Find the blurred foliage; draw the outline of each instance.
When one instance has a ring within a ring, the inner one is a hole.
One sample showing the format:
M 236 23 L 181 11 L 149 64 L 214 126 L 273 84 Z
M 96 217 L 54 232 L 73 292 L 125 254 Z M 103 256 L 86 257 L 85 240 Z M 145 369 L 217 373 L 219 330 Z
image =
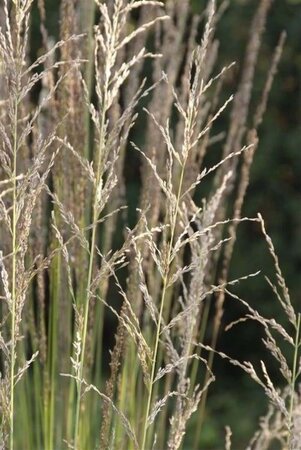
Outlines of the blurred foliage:
M 285 49 L 269 101 L 268 110 L 260 130 L 260 143 L 251 174 L 251 182 L 243 211 L 243 215 L 254 216 L 260 211 L 266 222 L 267 229 L 273 240 L 297 310 L 301 308 L 301 283 L 299 275 L 301 268 L 301 25 L 301 0 L 275 0 L 269 16 L 256 74 L 254 89 L 255 99 L 253 109 L 260 95 L 276 44 L 282 31 L 287 30 L 287 40 Z M 229 424 L 234 430 L 234 448 L 244 448 L 257 424 L 258 415 L 266 410 L 258 389 L 237 370 L 216 359 L 215 366 L 217 381 L 210 398 L 203 438 L 205 449 L 221 448 L 224 434 L 224 425 Z M 230 0 L 228 8 L 218 26 L 217 36 L 220 42 L 219 59 L 220 65 L 237 60 L 236 75 L 228 83 L 226 87 L 230 93 L 235 91 L 239 78 L 239 69 L 242 63 L 250 25 L 258 0 Z M 239 235 L 233 260 L 231 278 L 261 269 L 263 274 L 273 275 L 272 262 L 263 239 L 257 226 L 253 224 L 243 224 L 239 230 Z M 223 334 L 220 339 L 220 348 L 235 357 L 256 361 L 262 348 L 257 326 L 238 326 L 236 331 Z M 265 314 L 279 316 L 280 312 L 270 289 L 262 275 L 239 287 L 239 294 Z M 52 34 L 57 35 L 58 29 L 58 4 L 56 0 L 47 0 L 47 25 Z M 227 323 L 243 314 L 242 308 L 230 300 L 226 305 L 224 322 Z M 36 38 L 39 33 L 39 20 L 37 14 L 33 22 L 33 51 L 38 52 L 40 43 Z M 192 6 L 195 13 L 202 13 L 206 4 L 206 0 L 192 0 Z M 137 195 L 134 188 L 130 188 L 131 196 L 136 199 Z

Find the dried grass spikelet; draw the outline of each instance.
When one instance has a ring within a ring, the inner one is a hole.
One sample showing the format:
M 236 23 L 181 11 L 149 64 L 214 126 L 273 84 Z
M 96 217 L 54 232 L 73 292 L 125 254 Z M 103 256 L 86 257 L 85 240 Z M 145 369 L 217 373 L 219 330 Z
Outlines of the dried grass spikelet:
M 272 0 L 262 0 L 259 4 L 258 8 L 252 22 L 249 35 L 249 41 L 247 46 L 244 64 L 240 83 L 234 99 L 231 115 L 231 120 L 229 129 L 223 151 L 223 158 L 230 152 L 236 151 L 241 147 L 246 130 L 247 123 L 252 90 L 252 86 L 261 42 L 267 16 Z M 226 200 L 233 189 L 237 171 L 238 157 L 228 160 L 227 164 L 223 165 L 217 173 L 215 183 L 219 185 L 224 173 L 232 170 L 233 183 L 229 183 L 227 190 L 225 193 L 224 209 L 220 208 L 217 220 L 222 220 L 225 216 Z M 216 237 L 217 243 L 220 239 L 220 232 Z
M 10 411 L 9 428 L 5 433 L 9 434 L 10 446 L 14 441 L 14 393 L 15 385 L 23 376 L 37 355 L 35 351 L 32 357 L 23 356 L 23 347 L 19 343 L 26 328 L 21 326 L 25 303 L 30 288 L 32 279 L 40 271 L 34 266 L 39 262 L 36 257 L 31 234 L 35 212 L 40 206 L 40 198 L 47 189 L 47 179 L 53 167 L 60 143 L 55 142 L 56 134 L 53 129 L 45 133 L 39 131 L 39 121 L 43 108 L 56 93 L 60 80 L 55 85 L 35 108 L 28 108 L 28 99 L 31 91 L 47 72 L 53 70 L 57 67 L 55 63 L 37 73 L 33 72 L 47 61 L 56 49 L 65 44 L 61 41 L 52 49 L 29 64 L 27 55 L 28 49 L 29 24 L 31 1 L 16 2 L 10 12 L 8 3 L 4 1 L 4 27 L 0 32 L 0 49 L 6 92 L 7 114 L 5 119 L 1 118 L 0 130 L 3 138 L 1 152 L 2 168 L 1 181 L 10 183 L 11 188 L 7 190 L 1 185 L 1 206 L 3 214 L 2 226 L 7 229 L 9 237 L 7 241 L 9 246 L 5 252 L 10 282 L 7 288 L 11 295 L 10 318 L 7 330 L 9 337 L 10 356 L 6 365 L 6 375 L 9 379 L 9 389 L 6 393 Z M 37 339 L 34 328 L 33 306 L 29 305 L 28 320 L 33 345 L 37 348 Z
M 279 261 L 277 256 L 275 250 L 273 243 L 266 231 L 264 221 L 261 215 L 258 215 L 261 225 L 262 231 L 268 245 L 269 250 L 271 255 L 273 259 L 276 272 L 277 279 L 277 283 L 283 294 L 277 295 L 278 300 L 280 303 L 286 315 L 289 319 L 292 324 L 296 327 L 297 323 L 297 317 L 292 305 L 288 288 L 287 288 L 285 280 L 279 265 Z M 277 292 L 277 288 L 274 287 L 273 291 Z
M 231 450 L 232 444 L 231 440 L 232 434 L 232 432 L 229 426 L 226 426 L 225 432 L 226 430 L 225 441 L 225 450 Z
M 168 442 L 168 449 L 173 450 L 179 449 L 182 443 L 187 427 L 187 423 L 192 415 L 192 414 L 196 412 L 202 396 L 209 386 L 215 379 L 212 373 L 206 384 L 200 390 L 199 386 L 194 387 L 192 396 L 186 401 L 183 401 L 182 410 L 182 415 L 176 419 L 174 415 L 171 420 L 171 427 L 170 434 Z
M 285 313 L 286 318 L 293 326 L 293 332 L 289 331 L 273 318 L 269 319 L 264 317 L 246 302 L 226 288 L 223 289 L 228 295 L 238 301 L 247 308 L 248 314 L 227 326 L 226 331 L 236 324 L 250 320 L 260 323 L 263 328 L 265 336 L 262 340 L 265 347 L 278 363 L 279 371 L 285 380 L 287 387 L 283 392 L 277 389 L 268 372 L 265 362 L 261 360 L 261 373 L 259 373 L 249 361 L 240 362 L 221 352 L 216 352 L 212 347 L 200 344 L 202 348 L 218 354 L 243 370 L 258 384 L 262 387 L 272 407 L 271 411 L 261 430 L 256 434 L 248 449 L 268 448 L 273 440 L 277 440 L 282 443 L 284 449 L 293 450 L 299 442 L 297 429 L 299 425 L 298 416 L 299 399 L 296 393 L 297 381 L 300 371 L 299 351 L 300 343 L 300 331 L 301 317 L 296 315 L 292 305 L 287 287 L 280 268 L 278 259 L 272 242 L 266 231 L 262 217 L 259 215 L 259 221 L 271 255 L 274 261 L 277 281 L 280 291 L 268 280 L 279 302 Z M 288 357 L 283 352 L 279 338 L 287 342 L 293 355 L 293 364 L 290 364 Z M 275 410 L 275 417 L 271 425 L 270 420 Z
M 191 275 L 190 282 L 183 294 L 183 302 L 182 327 L 183 343 L 181 351 L 181 355 L 184 361 L 179 371 L 179 375 L 178 388 L 179 392 L 187 394 L 187 381 L 189 365 L 190 360 L 189 356 L 193 349 L 193 344 L 199 329 L 199 322 L 203 308 L 203 303 L 207 296 L 207 289 L 205 277 L 210 252 L 214 251 L 214 233 L 210 229 L 215 217 L 216 211 L 219 206 L 219 203 L 226 185 L 228 176 L 221 187 L 216 194 L 211 200 L 208 205 L 204 205 L 202 212 L 197 215 L 193 221 L 186 219 L 188 225 L 187 230 L 194 222 L 199 231 L 204 230 L 209 227 L 208 233 L 200 233 L 199 240 L 193 240 L 188 244 L 191 248 L 192 258 L 192 266 L 190 270 Z M 182 407 L 181 398 L 177 399 L 176 413 L 179 418 L 182 414 Z M 194 233 L 190 231 L 191 236 Z
M 87 157 L 85 146 L 87 130 L 83 123 L 83 118 L 87 112 L 88 108 L 85 103 L 85 97 L 82 79 L 82 73 L 87 63 L 82 60 L 85 37 L 81 36 L 80 40 L 76 41 L 69 38 L 80 34 L 79 16 L 77 2 L 73 0 L 64 0 L 60 7 L 60 39 L 66 43 L 60 50 L 60 57 L 66 63 L 60 66 L 59 71 L 62 80 L 54 107 L 55 113 L 55 120 L 60 123 L 59 132 L 60 136 L 75 149 L 76 153 L 81 157 Z M 53 175 L 54 193 L 59 196 L 62 204 L 73 216 L 76 223 L 83 229 L 87 224 L 87 214 L 90 206 L 87 202 L 90 186 L 82 169 L 79 159 L 71 156 L 70 152 L 63 146 Z M 70 257 L 79 263 L 74 267 L 75 277 L 76 295 L 79 303 L 81 303 L 85 286 L 84 275 L 87 269 L 87 255 L 76 239 L 70 243 Z M 57 221 L 61 220 L 60 227 L 65 227 L 64 234 L 69 232 L 64 221 L 60 219 L 58 212 Z M 68 289 L 63 296 L 68 303 Z M 64 285 L 64 276 L 62 276 L 61 290 Z M 68 309 L 68 305 L 63 305 L 64 310 Z
M 184 36 L 189 14 L 189 1 L 168 1 L 166 4 L 167 12 L 170 17 L 170 21 L 162 26 L 157 26 L 155 38 L 156 49 L 162 53 L 162 59 L 154 61 L 153 79 L 157 83 L 162 77 L 162 69 L 167 75 L 169 82 L 159 84 L 148 106 L 149 114 L 157 120 L 148 120 L 145 138 L 146 145 L 145 152 L 146 156 L 153 161 L 156 166 L 160 176 L 165 176 L 166 144 L 162 139 L 160 131 L 156 124 L 156 122 L 163 126 L 166 124 L 168 117 L 170 117 L 174 99 L 173 98 L 172 89 L 176 84 L 182 61 L 182 53 L 178 49 L 184 49 L 185 45 Z M 148 208 L 147 214 L 150 227 L 155 226 L 164 208 L 164 204 L 158 183 L 155 181 L 153 171 L 146 161 L 142 160 L 142 187 L 140 197 L 140 208 L 144 210 Z M 149 280 L 153 278 L 154 265 L 151 257 L 147 257 L 147 248 L 143 248 L 143 257 L 147 263 Z M 150 288 L 155 299 L 157 294 L 155 291 L 157 284 L 155 279 L 153 284 Z M 175 55 L 171 59 L 169 55 Z
M 208 23 L 205 28 L 203 44 L 194 52 L 190 75 L 190 89 L 186 104 L 182 105 L 175 90 L 171 90 L 175 100 L 175 107 L 178 111 L 180 119 L 184 121 L 183 140 L 181 147 L 176 149 L 170 135 L 169 123 L 165 126 L 161 125 L 149 110 L 148 113 L 160 132 L 167 149 L 166 178 L 161 176 L 157 166 L 153 160 L 146 155 L 144 156 L 152 170 L 153 174 L 165 197 L 165 221 L 170 224 L 170 234 L 165 232 L 160 247 L 153 241 L 149 247 L 151 255 L 158 270 L 158 279 L 161 275 L 163 285 L 162 289 L 163 293 L 159 303 L 160 307 L 159 318 L 157 325 L 157 331 L 161 329 L 167 289 L 172 285 L 171 280 L 177 281 L 177 275 L 174 279 L 173 265 L 181 249 L 198 239 L 202 235 L 203 230 L 192 233 L 186 237 L 189 227 L 183 226 L 184 203 L 181 199 L 194 189 L 195 185 L 199 184 L 204 176 L 217 168 L 205 170 L 195 180 L 191 180 L 191 184 L 183 194 L 182 189 L 187 160 L 190 153 L 199 142 L 207 130 L 210 124 L 205 122 L 203 129 L 197 131 L 198 111 L 201 99 L 211 84 L 212 80 L 207 83 L 203 83 L 201 72 L 201 68 L 207 52 L 211 28 L 210 24 L 214 15 L 214 3 L 210 2 Z M 192 314 L 192 310 L 195 305 L 190 305 L 187 309 L 171 320 L 164 329 L 165 331 L 173 327 L 175 323 L 187 318 Z M 226 107 L 231 98 L 208 120 L 213 122 Z M 182 414 L 178 414 L 173 421 L 175 434 L 178 424 L 177 419 L 181 421 L 181 429 L 183 425 Z M 181 433 L 176 439 L 171 438 L 170 445 L 180 445 L 180 439 L 185 435 Z M 178 182 L 173 179 L 175 166 L 179 169 L 180 175 Z M 155 344 L 154 361 L 156 361 L 158 347 Z M 144 433 L 142 448 L 144 448 L 146 438 Z M 178 218 L 179 222 L 181 232 L 178 231 Z M 217 226 L 216 222 L 208 228 Z M 181 277 L 181 268 L 177 274 Z M 187 271 L 186 266 L 182 272 Z M 152 382 L 156 379 L 153 375 Z M 167 83 L 169 78 L 165 76 Z M 224 163 L 223 159 L 220 164 Z
M 285 417 L 273 405 L 269 405 L 268 411 L 266 415 L 260 418 L 259 427 L 247 446 L 246 450 L 268 450 L 277 442 L 283 450 L 288 450 L 287 441 L 287 430 Z M 296 411 L 295 411 L 297 422 L 298 420 L 300 399 L 298 394 L 296 394 Z M 288 389 L 285 389 L 281 394 L 284 399 L 289 395 Z M 297 443 L 299 435 L 297 431 L 295 437 Z M 297 449 L 294 445 L 289 448 Z
M 236 150 L 240 147 L 244 132 L 248 115 L 248 111 L 250 102 L 255 69 L 261 42 L 261 37 L 263 33 L 268 12 L 271 6 L 272 0 L 262 0 L 259 5 L 252 23 L 249 36 L 250 36 L 246 54 L 242 76 L 239 88 L 234 100 L 230 128 L 226 143 L 224 149 L 224 157 L 231 151 Z M 227 166 L 225 170 L 229 169 Z
M 240 171 L 240 177 L 233 209 L 233 217 L 237 219 L 241 218 L 241 212 L 247 189 L 249 182 L 249 175 L 254 156 L 258 146 L 258 140 L 257 131 L 266 109 L 268 97 L 282 52 L 285 39 L 284 33 L 282 34 L 275 52 L 273 59 L 260 100 L 253 118 L 253 127 L 247 134 L 247 142 L 250 146 L 249 150 L 243 153 L 242 158 L 243 160 Z M 241 99 L 245 96 L 245 107 L 244 112 L 239 112 L 238 103 L 238 98 L 235 99 L 235 103 L 233 111 L 237 108 L 236 114 L 240 115 L 239 120 L 247 113 L 248 96 L 251 96 L 250 91 L 252 74 L 256 60 L 256 54 L 260 40 L 259 35 L 263 32 L 262 23 L 259 27 L 259 22 L 263 21 L 269 7 L 269 2 L 262 2 L 258 10 L 257 17 L 255 16 L 253 24 L 259 34 L 256 39 L 253 32 L 250 38 L 245 65 L 245 72 L 241 86 L 241 93 L 237 94 Z M 222 255 L 222 267 L 219 280 L 222 285 L 227 280 L 230 263 L 236 239 L 237 228 L 239 220 L 231 222 L 228 231 L 228 241 L 225 245 Z M 222 317 L 225 292 L 221 291 L 218 294 L 215 307 L 216 309 L 211 346 L 215 349 Z M 228 138 L 231 142 L 231 135 L 233 140 L 231 146 L 234 142 L 236 134 L 233 131 L 238 124 L 232 115 L 232 132 L 230 128 Z M 238 142 L 241 142 L 244 133 L 243 128 L 239 133 L 239 125 L 236 130 Z M 233 171 L 236 158 L 228 161 L 228 166 L 232 166 Z M 212 365 L 214 353 L 211 353 L 209 365 Z M 226 168 L 227 164 L 220 169 L 220 174 Z M 216 256 L 212 256 L 215 260 L 209 265 L 214 265 L 216 261 Z M 216 238 L 218 241 L 221 236 L 218 231 Z M 232 189 L 230 182 L 228 188 Z M 261 15 L 260 21 L 256 20 Z M 219 213 L 223 210 L 221 207 Z
M 271 66 L 267 76 L 266 82 L 263 90 L 261 99 L 255 113 L 253 121 L 253 127 L 248 133 L 247 139 L 249 145 L 251 145 L 250 149 L 243 154 L 243 161 L 241 169 L 241 177 L 237 191 L 237 195 L 233 210 L 233 216 L 236 220 L 240 218 L 243 204 L 249 182 L 249 175 L 254 156 L 258 146 L 257 130 L 262 121 L 267 105 L 269 95 L 282 52 L 285 40 L 285 32 L 280 37 L 279 42 L 276 48 Z M 228 232 L 230 240 L 226 245 L 223 255 L 223 263 L 222 272 L 220 278 L 221 283 L 226 281 L 236 238 L 237 227 L 239 222 L 238 221 L 234 221 L 229 228 Z M 224 296 L 223 292 L 220 292 L 217 300 L 214 330 L 215 328 L 214 335 L 212 342 L 212 346 L 215 347 L 214 341 L 216 341 L 222 315 Z
M 129 59 L 124 62 L 120 54 L 124 56 L 126 46 L 132 42 L 137 36 L 155 24 L 156 20 L 165 20 L 166 17 L 158 17 L 148 22 L 143 22 L 139 28 L 133 32 L 128 32 L 127 25 L 129 15 L 139 4 L 128 3 L 118 0 L 112 9 L 105 4 L 97 2 L 100 15 L 100 23 L 95 27 L 94 54 L 95 80 L 95 91 L 97 100 L 95 104 L 90 104 L 90 98 L 89 87 L 83 82 L 87 103 L 95 133 L 95 142 L 93 148 L 92 156 L 94 167 L 88 170 L 93 173 L 92 180 L 92 236 L 89 251 L 89 273 L 83 297 L 85 313 L 83 332 L 85 336 L 83 340 L 81 360 L 81 370 L 83 370 L 83 360 L 86 356 L 86 362 L 90 361 L 89 354 L 93 354 L 93 349 L 90 344 L 93 331 L 93 307 L 90 292 L 101 287 L 102 293 L 106 294 L 107 282 L 102 271 L 98 272 L 98 258 L 97 254 L 98 226 L 100 216 L 108 206 L 108 202 L 117 186 L 117 177 L 120 173 L 120 153 L 126 144 L 127 136 L 135 120 L 134 111 L 139 98 L 143 95 L 147 95 L 143 88 L 143 82 L 138 89 L 133 98 L 122 112 L 116 116 L 113 109 L 118 103 L 120 91 L 137 64 L 147 58 L 156 56 L 141 48 Z M 84 163 L 86 156 L 80 154 L 72 143 L 66 144 L 82 167 L 90 165 Z M 156 5 L 161 6 L 160 2 L 152 2 L 145 1 L 139 2 L 140 6 Z M 108 216 L 109 222 L 112 217 Z
M 116 167 L 116 173 L 118 180 L 118 184 L 112 194 L 110 205 L 110 210 L 118 209 L 124 202 L 126 191 L 124 175 L 123 173 L 127 146 L 127 136 L 128 132 L 132 127 L 133 113 L 137 103 L 132 100 L 138 98 L 137 93 L 142 92 L 141 77 L 144 66 L 144 59 L 136 60 L 135 68 L 120 90 L 118 95 L 114 100 L 111 110 L 109 112 L 109 123 L 114 124 L 118 123 L 126 108 L 130 112 L 123 126 L 123 137 L 121 140 L 121 146 L 118 161 Z M 139 34 L 129 43 L 128 48 L 124 48 L 119 52 L 118 57 L 117 65 L 121 65 L 122 61 L 126 58 L 132 58 L 141 52 L 141 49 L 145 48 L 151 29 L 149 29 L 144 32 Z M 158 3 L 138 4 L 135 2 L 134 6 L 139 12 L 139 17 L 135 26 L 139 29 L 144 23 L 151 22 L 156 16 L 156 11 L 158 8 Z M 118 215 L 113 215 L 105 224 L 104 237 L 105 253 L 111 247 L 113 238 L 113 232 L 115 228 Z M 104 295 L 106 286 L 102 287 L 102 295 Z M 120 104 L 132 105 L 131 109 Z M 123 35 L 127 31 L 123 29 Z M 149 6 L 153 6 L 151 9 Z
M 166 71 L 167 76 L 163 76 L 169 82 L 162 83 L 157 86 L 147 111 L 149 116 L 146 143 L 151 139 L 152 145 L 146 148 L 146 166 L 143 161 L 143 185 L 141 195 L 141 209 L 150 204 L 147 214 L 150 228 L 152 223 L 156 223 L 161 212 L 163 200 L 161 188 L 164 192 L 164 184 L 159 180 L 165 176 L 164 154 L 169 131 L 168 126 L 160 128 L 170 114 L 174 99 L 172 89 L 176 82 L 177 72 L 180 68 L 182 56 L 178 50 L 184 45 L 182 41 L 184 35 L 186 22 L 188 18 L 188 2 L 168 2 L 166 6 L 172 21 L 166 27 L 163 23 L 162 30 L 157 27 L 156 42 L 158 47 L 164 56 L 159 60 L 155 60 L 155 81 L 160 80 L 162 66 Z M 142 283 L 139 274 L 141 265 L 135 258 L 132 264 L 128 286 L 128 291 L 135 304 L 135 311 L 139 313 L 143 311 L 143 299 L 153 320 L 155 316 L 155 308 L 151 304 L 157 302 L 160 284 L 154 277 L 155 265 L 159 268 L 159 272 L 164 273 L 163 251 L 154 239 L 147 239 L 142 248 L 137 249 L 143 260 L 143 268 L 147 270 L 148 287 Z M 194 41 L 198 21 L 196 19 L 191 35 L 191 39 L 189 44 L 190 52 Z M 156 147 L 162 147 L 162 151 L 153 156 L 151 150 Z M 153 174 L 156 165 L 159 177 Z M 150 181 L 155 177 L 160 184 Z M 172 151 L 172 144 L 167 151 Z M 173 53 L 172 59 L 167 58 Z M 162 134 L 164 140 L 162 145 Z M 174 55 L 178 55 L 177 59 Z

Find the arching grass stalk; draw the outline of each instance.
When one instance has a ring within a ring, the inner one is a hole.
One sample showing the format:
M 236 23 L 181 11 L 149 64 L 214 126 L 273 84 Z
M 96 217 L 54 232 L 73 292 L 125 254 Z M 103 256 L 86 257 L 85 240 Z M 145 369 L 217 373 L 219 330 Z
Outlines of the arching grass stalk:
M 160 303 L 159 317 L 156 330 L 156 334 L 154 347 L 150 382 L 150 386 L 148 396 L 147 404 L 144 421 L 142 442 L 141 446 L 141 450 L 145 450 L 146 440 L 147 442 L 147 424 L 151 406 L 153 394 L 153 388 L 154 384 L 155 374 L 157 364 L 157 357 L 159 346 L 159 342 L 161 327 L 163 320 L 163 315 L 165 303 L 166 295 L 168 287 L 169 276 L 171 263 L 171 258 L 175 233 L 177 222 L 179 208 L 179 204 L 181 197 L 186 163 L 187 161 L 187 155 L 182 165 L 181 170 L 178 192 L 177 195 L 175 212 L 173 218 L 171 230 L 171 234 L 169 242 L 165 268 L 165 274 L 163 280 L 163 285 L 161 298 Z

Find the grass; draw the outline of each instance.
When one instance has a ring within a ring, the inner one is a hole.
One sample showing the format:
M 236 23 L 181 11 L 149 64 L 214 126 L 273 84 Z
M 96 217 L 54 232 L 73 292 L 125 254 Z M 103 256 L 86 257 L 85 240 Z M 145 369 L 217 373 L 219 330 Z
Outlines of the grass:
M 255 13 L 237 91 L 223 102 L 224 81 L 234 66 L 218 67 L 218 45 L 214 36 L 224 9 L 210 0 L 201 18 L 192 14 L 189 2 L 146 0 L 82 1 L 62 0 L 60 10 L 60 39 L 55 45 L 47 30 L 47 11 L 43 0 L 38 2 L 42 48 L 35 62 L 30 60 L 30 26 L 34 0 L 3 0 L 0 4 L 1 101 L 0 105 L 1 163 L 0 193 L 1 229 L 0 448 L 12 450 L 97 449 L 135 450 L 201 448 L 209 385 L 213 390 L 215 354 L 243 369 L 263 390 L 271 407 L 251 442 L 249 449 L 270 449 L 277 440 L 283 449 L 299 449 L 299 395 L 296 387 L 299 374 L 300 316 L 295 314 L 273 245 L 265 229 L 263 217 L 247 218 L 242 214 L 252 163 L 258 147 L 258 130 L 263 119 L 286 35 L 280 37 L 255 113 L 251 111 L 252 90 L 260 48 L 271 0 L 261 0 Z M 258 274 L 243 274 L 236 280 L 229 279 L 229 271 L 238 225 L 251 221 L 261 229 L 275 265 L 276 283 L 268 281 L 284 312 L 284 324 L 263 316 L 231 290 L 234 285 Z M 264 328 L 266 349 L 277 361 L 286 386 L 281 392 L 273 384 L 264 361 L 259 372 L 250 362 L 241 362 L 218 350 L 225 300 L 232 297 L 247 309 L 247 316 L 237 321 L 256 320 Z M 129 229 L 127 197 L 127 169 L 133 151 L 140 166 L 133 170 L 139 190 L 135 225 Z M 229 127 L 223 134 L 217 132 L 220 116 L 229 116 Z M 275 335 L 289 343 L 292 352 L 284 352 Z M 108 359 L 107 329 L 115 339 Z M 227 428 L 224 449 L 231 450 L 231 430 Z M 207 165 L 214 148 L 215 164 Z

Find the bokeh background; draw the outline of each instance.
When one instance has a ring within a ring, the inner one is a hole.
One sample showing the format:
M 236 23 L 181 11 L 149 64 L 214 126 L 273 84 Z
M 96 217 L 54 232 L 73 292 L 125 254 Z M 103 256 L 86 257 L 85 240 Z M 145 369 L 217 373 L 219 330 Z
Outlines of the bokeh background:
M 271 60 L 273 51 L 283 29 L 288 33 L 284 52 L 270 97 L 268 109 L 264 122 L 260 128 L 260 144 L 252 169 L 251 182 L 242 214 L 253 217 L 259 212 L 263 215 L 268 231 L 272 238 L 276 247 L 292 298 L 297 310 L 301 310 L 301 111 L 301 0 L 275 0 L 268 19 L 255 79 L 254 90 L 254 106 L 258 100 Z M 203 433 L 204 449 L 222 449 L 225 425 L 230 425 L 233 430 L 233 448 L 245 448 L 246 444 L 257 426 L 259 416 L 265 412 L 267 406 L 260 390 L 238 370 L 216 359 L 214 368 L 217 378 L 214 389 L 209 393 L 208 408 Z M 245 224 L 239 228 L 239 234 L 231 267 L 231 278 L 259 270 L 263 273 L 256 278 L 239 286 L 239 294 L 266 315 L 273 315 L 281 319 L 281 313 L 273 295 L 264 278 L 264 274 L 273 275 L 272 261 L 257 226 Z M 227 81 L 226 90 L 235 93 L 248 35 L 249 27 L 259 0 L 230 0 L 228 8 L 218 26 L 217 36 L 220 41 L 219 66 L 237 60 L 234 76 Z M 256 366 L 260 358 L 265 358 L 260 338 L 260 330 L 257 326 L 250 324 L 246 326 L 239 326 L 233 331 L 220 335 L 219 348 L 239 359 L 251 360 Z M 47 26 L 51 35 L 58 37 L 59 0 L 47 0 Z M 228 299 L 223 321 L 225 325 L 245 312 L 239 305 Z M 40 47 L 39 20 L 37 12 L 33 18 L 32 31 L 32 52 L 37 53 Z M 194 13 L 201 13 L 206 5 L 206 0 L 191 0 Z M 131 201 L 134 205 L 136 196 L 134 179 L 133 181 Z M 277 371 L 269 359 L 271 373 L 277 377 Z M 227 126 L 226 117 L 220 127 Z

